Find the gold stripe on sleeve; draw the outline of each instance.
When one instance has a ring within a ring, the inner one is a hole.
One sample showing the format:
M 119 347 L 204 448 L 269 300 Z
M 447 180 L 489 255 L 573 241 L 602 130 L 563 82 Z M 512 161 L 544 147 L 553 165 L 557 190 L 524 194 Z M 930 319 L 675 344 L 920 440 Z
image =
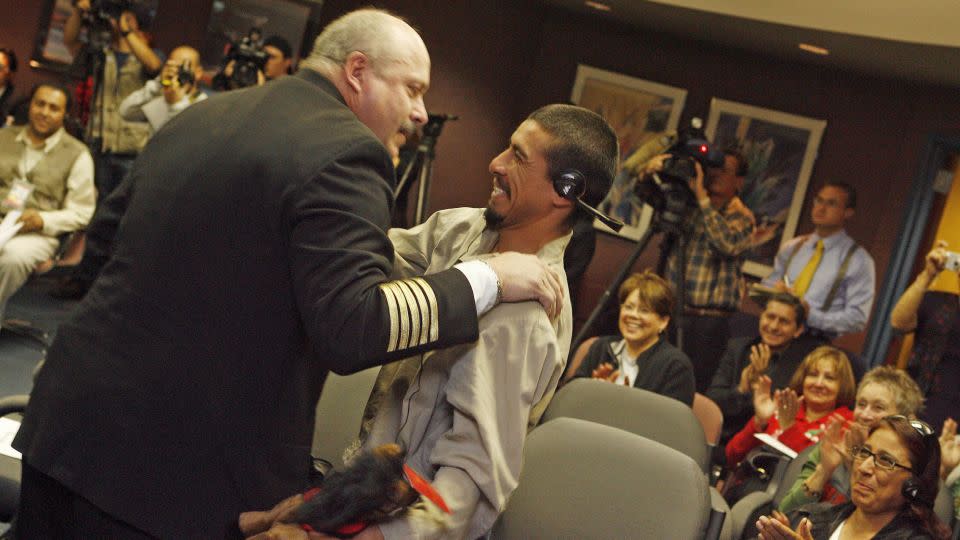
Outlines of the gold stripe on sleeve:
M 423 292 L 426 297 L 429 308 L 429 317 L 428 321 L 429 331 L 429 339 L 426 343 L 431 343 L 439 339 L 439 321 L 438 302 L 435 293 L 429 283 L 421 278 L 415 278 L 412 280 L 421 287 Z
M 390 283 L 385 283 L 378 286 L 383 294 L 388 308 L 390 323 L 390 332 L 386 352 L 391 352 L 397 349 L 397 345 L 399 334 L 399 311 L 398 300 L 395 295 Z
M 408 308 L 406 329 L 402 324 L 401 329 L 400 349 L 406 349 L 418 345 L 416 341 L 419 337 L 421 325 L 421 307 L 418 303 L 416 298 L 410 289 L 411 285 L 408 280 L 399 280 L 394 282 L 396 287 L 404 296 Z
M 431 309 L 420 284 L 414 279 L 403 281 L 411 290 L 416 300 L 419 307 L 420 315 L 420 325 L 419 332 L 413 332 L 411 338 L 411 346 L 419 345 L 423 345 L 429 342 L 429 331 L 431 320 Z
M 408 349 L 410 325 L 410 307 L 407 299 L 397 282 L 390 282 L 388 285 L 395 296 L 398 303 L 399 336 L 395 350 Z

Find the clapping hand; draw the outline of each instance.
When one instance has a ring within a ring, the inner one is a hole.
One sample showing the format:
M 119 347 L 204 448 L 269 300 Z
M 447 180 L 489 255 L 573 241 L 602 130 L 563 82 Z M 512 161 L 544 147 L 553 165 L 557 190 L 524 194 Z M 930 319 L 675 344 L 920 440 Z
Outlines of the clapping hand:
M 802 396 L 798 397 L 795 391 L 791 387 L 775 392 L 774 401 L 776 402 L 778 419 L 781 429 L 785 431 L 791 427 L 795 422 L 798 411 L 803 400 Z
M 615 383 L 620 374 L 620 373 L 611 363 L 604 362 L 592 371 L 592 378 L 604 380 L 608 382 Z M 629 378 L 625 377 L 624 383 L 625 387 L 630 385 Z
M 761 376 L 753 387 L 753 400 L 756 425 L 761 429 L 765 428 L 770 419 L 775 413 L 777 409 L 777 405 L 771 393 L 772 380 L 767 376 Z
M 947 418 L 944 423 L 939 441 L 941 449 L 941 467 L 940 472 L 941 478 L 946 478 L 954 468 L 960 464 L 960 444 L 957 440 L 957 422 L 951 418 Z
M 842 463 L 850 460 L 849 452 L 848 439 L 849 431 L 844 429 L 846 424 L 846 420 L 835 412 L 829 419 L 820 441 L 821 447 L 821 465 L 825 471 L 830 474 Z
M 748 393 L 750 389 L 766 371 L 770 361 L 771 355 L 770 347 L 764 343 L 760 343 L 751 347 L 749 360 L 751 361 L 744 369 L 741 374 L 741 379 L 737 389 L 744 394 Z
M 812 524 L 809 519 L 803 518 L 800 522 L 796 530 L 791 528 L 788 520 L 785 515 L 778 511 L 774 510 L 771 516 L 761 516 L 756 524 L 758 531 L 758 538 L 762 540 L 813 540 L 812 531 Z

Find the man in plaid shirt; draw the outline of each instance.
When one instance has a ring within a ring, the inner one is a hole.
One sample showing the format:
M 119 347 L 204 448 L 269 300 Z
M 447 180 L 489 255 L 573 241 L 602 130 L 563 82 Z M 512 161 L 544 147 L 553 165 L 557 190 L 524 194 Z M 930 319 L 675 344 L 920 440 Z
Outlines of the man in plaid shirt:
M 723 167 L 707 168 L 706 175 L 697 163 L 697 177 L 689 183 L 698 203 L 698 208 L 691 218 L 682 239 L 673 245 L 667 257 L 666 277 L 676 289 L 680 278 L 678 270 L 679 245 L 685 242 L 685 302 L 682 320 L 683 336 L 682 349 L 694 363 L 697 392 L 705 392 L 711 381 L 729 336 L 728 318 L 739 308 L 742 274 L 743 254 L 751 245 L 751 239 L 755 226 L 754 216 L 737 195 L 742 187 L 747 171 L 747 161 L 737 149 L 725 149 Z M 646 167 L 648 174 L 661 170 L 665 156 L 656 156 Z

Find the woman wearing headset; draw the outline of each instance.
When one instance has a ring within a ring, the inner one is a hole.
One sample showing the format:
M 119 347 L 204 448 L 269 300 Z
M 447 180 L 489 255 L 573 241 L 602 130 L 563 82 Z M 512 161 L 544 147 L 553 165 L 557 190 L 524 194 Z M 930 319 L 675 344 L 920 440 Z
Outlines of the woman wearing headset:
M 927 423 L 900 416 L 889 416 L 882 419 L 872 428 L 866 441 L 853 449 L 854 462 L 851 472 L 851 501 L 842 504 L 816 503 L 801 507 L 788 518 L 779 512 L 760 518 L 757 523 L 760 538 L 764 540 L 797 539 L 851 540 L 864 539 L 944 539 L 949 537 L 949 531 L 933 513 L 933 503 L 937 494 L 940 463 L 940 447 L 936 435 Z

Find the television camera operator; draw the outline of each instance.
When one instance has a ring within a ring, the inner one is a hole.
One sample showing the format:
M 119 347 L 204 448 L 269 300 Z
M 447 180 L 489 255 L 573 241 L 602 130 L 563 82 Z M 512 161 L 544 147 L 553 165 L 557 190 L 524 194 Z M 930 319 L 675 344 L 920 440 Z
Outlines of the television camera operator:
M 677 290 L 683 275 L 683 311 L 678 325 L 682 331 L 681 348 L 694 363 L 697 392 L 705 392 L 717 368 L 720 355 L 729 337 L 728 319 L 739 307 L 741 290 L 743 254 L 750 246 L 755 226 L 755 217 L 738 196 L 747 172 L 747 162 L 738 150 L 731 148 L 722 151 L 722 163 L 716 150 L 710 150 L 716 156 L 711 159 L 691 159 L 693 167 L 685 177 L 690 201 L 688 215 L 678 220 L 682 229 L 660 256 L 666 258 L 665 276 Z M 642 168 L 641 183 L 659 181 L 659 176 L 675 162 L 672 153 L 655 156 Z M 705 155 L 709 148 L 704 139 L 701 148 Z M 679 269 L 682 249 L 684 268 Z
M 281 36 L 277 35 L 273 35 L 266 38 L 263 43 L 263 50 L 268 57 L 264 65 L 263 72 L 266 80 L 273 80 L 288 75 L 292 73 L 293 63 L 293 51 L 289 42 Z
M 119 112 L 119 102 L 138 89 L 159 72 L 163 64 L 160 54 L 151 48 L 140 26 L 146 13 L 138 15 L 138 8 L 129 0 L 75 0 L 72 11 L 64 26 L 64 43 L 76 57 L 94 59 L 86 63 L 94 79 L 95 88 L 87 129 L 87 138 L 96 163 L 96 184 L 99 202 L 112 192 L 129 170 L 136 156 L 150 136 L 150 128 L 146 123 L 124 121 Z M 82 29 L 87 29 L 82 40 Z
M 265 70 L 272 57 L 265 49 L 265 43 L 259 28 L 254 27 L 242 38 L 238 41 L 231 41 L 228 45 L 222 61 L 222 68 L 213 78 L 211 86 L 216 90 L 222 91 L 262 85 L 268 80 Z

